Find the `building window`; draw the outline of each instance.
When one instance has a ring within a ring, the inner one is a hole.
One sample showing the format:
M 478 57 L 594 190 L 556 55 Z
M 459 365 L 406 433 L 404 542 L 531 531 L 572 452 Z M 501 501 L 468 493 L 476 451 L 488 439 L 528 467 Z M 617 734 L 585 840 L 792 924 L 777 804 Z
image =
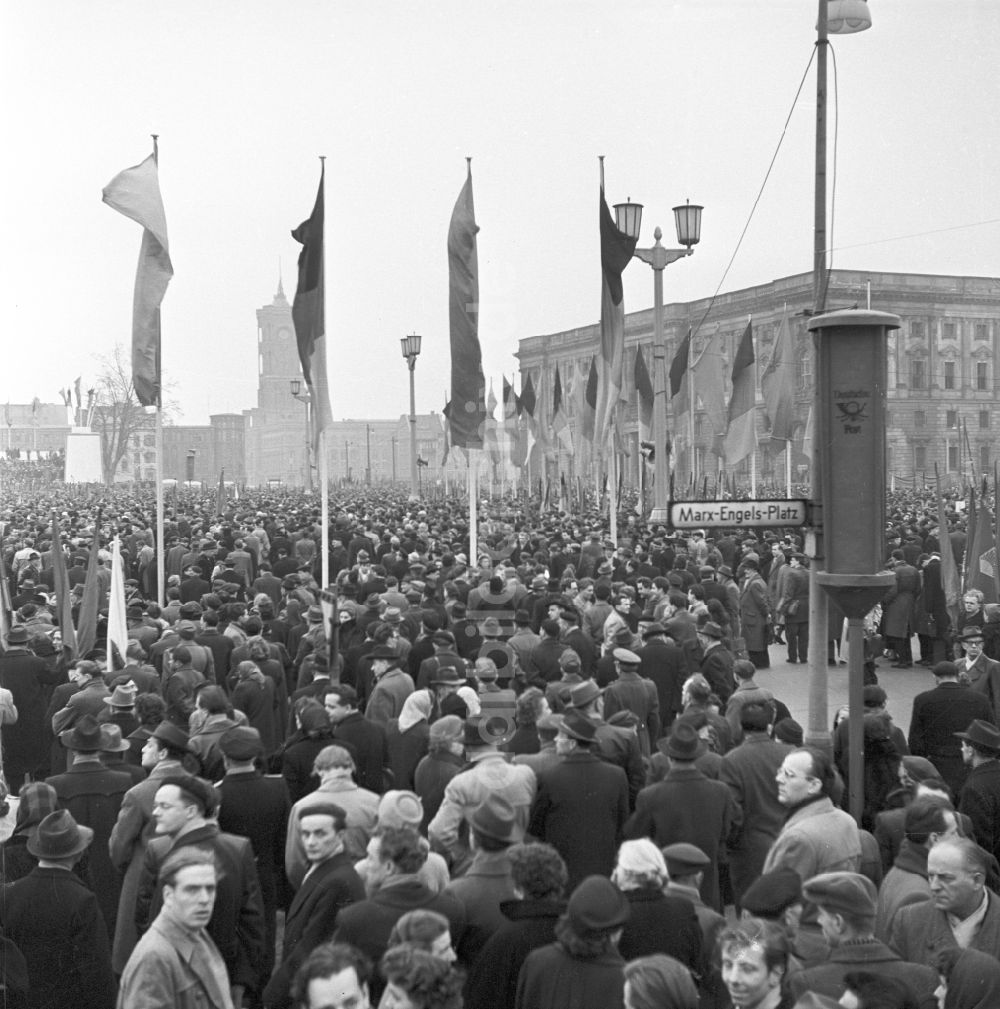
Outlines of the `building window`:
M 921 390 L 926 389 L 927 385 L 926 370 L 926 361 L 921 358 L 915 358 L 911 360 L 911 379 L 910 384 L 912 389 Z
M 922 410 L 919 410 L 914 412 L 914 426 L 918 428 L 922 428 L 926 426 L 926 412 Z
M 956 472 L 959 467 L 959 446 L 956 444 L 949 444 L 947 451 L 947 467 L 949 472 Z
M 955 390 L 955 380 L 956 370 L 954 361 L 944 361 L 944 386 L 945 390 Z
M 812 356 L 808 351 L 804 351 L 797 359 L 796 364 L 798 385 L 801 391 L 810 391 L 813 387 Z
M 984 323 L 976 323 L 974 331 L 974 338 L 978 341 L 988 341 L 989 338 L 988 333 L 988 326 Z
M 988 375 L 987 362 L 980 361 L 976 363 L 976 389 L 979 391 L 986 391 L 988 387 Z
M 927 450 L 925 446 L 916 446 L 914 450 L 914 464 L 916 470 L 926 470 L 927 466 Z
M 922 340 L 925 338 L 925 324 L 921 321 L 913 321 L 910 325 L 910 332 L 911 338 Z
M 946 427 L 949 429 L 953 429 L 957 428 L 957 410 L 948 410 L 946 413 Z
M 943 339 L 955 341 L 957 338 L 957 325 L 953 322 L 947 322 L 942 324 L 942 335 Z
M 979 462 L 981 473 L 986 474 L 990 467 L 990 456 L 989 445 L 984 444 L 979 446 L 980 462 Z
M 990 427 L 990 411 L 988 409 L 979 411 L 979 430 L 988 430 Z

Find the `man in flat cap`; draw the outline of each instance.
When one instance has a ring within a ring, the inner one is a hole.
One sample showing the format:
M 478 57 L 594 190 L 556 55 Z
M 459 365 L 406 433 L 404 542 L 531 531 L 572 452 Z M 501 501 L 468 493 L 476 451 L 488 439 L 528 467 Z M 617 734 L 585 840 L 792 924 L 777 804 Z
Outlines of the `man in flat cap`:
M 655 684 L 639 674 L 641 658 L 628 648 L 615 648 L 612 653 L 618 678 L 608 686 L 604 696 L 604 717 L 609 718 L 618 711 L 630 711 L 640 720 L 637 732 L 642 756 L 648 758 L 660 733 L 659 697 Z
M 685 842 L 676 842 L 663 847 L 662 852 L 667 867 L 668 881 L 665 889 L 666 893 L 685 897 L 693 903 L 703 938 L 702 949 L 708 951 L 713 951 L 716 937 L 726 921 L 724 916 L 704 903 L 701 896 L 701 888 L 705 872 L 711 862 L 710 858 L 695 845 Z
M 832 872 L 813 877 L 803 884 L 803 895 L 819 909 L 819 924 L 831 952 L 827 962 L 790 975 L 788 981 L 792 994 L 798 997 L 809 991 L 839 999 L 846 989 L 845 975 L 855 971 L 868 971 L 902 981 L 914 992 L 919 1005 L 932 1005 L 938 982 L 937 972 L 929 966 L 907 962 L 874 936 L 876 909 L 876 889 L 869 879 L 859 874 L 850 872 Z

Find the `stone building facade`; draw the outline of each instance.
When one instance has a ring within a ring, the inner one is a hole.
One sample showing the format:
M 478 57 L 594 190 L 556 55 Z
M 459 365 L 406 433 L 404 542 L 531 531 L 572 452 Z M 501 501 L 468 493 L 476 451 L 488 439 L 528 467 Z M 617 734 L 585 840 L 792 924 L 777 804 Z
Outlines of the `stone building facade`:
M 995 432 L 1000 428 L 1000 278 L 831 270 L 826 310 L 867 307 L 900 315 L 902 326 L 888 340 L 887 482 L 907 486 L 933 480 L 935 465 L 952 480 L 993 472 Z M 752 323 L 758 376 L 756 469 L 759 479 L 784 482 L 785 442 L 771 442 L 758 380 L 770 358 L 782 317 L 787 318 L 795 352 L 795 426 L 792 453 L 792 480 L 803 481 L 809 477 L 809 458 L 803 451 L 815 376 L 813 340 L 806 327 L 813 300 L 811 272 L 691 302 L 666 304 L 664 310 L 667 368 L 689 328 L 693 330 L 692 359 L 696 359 L 709 338 L 720 332 L 726 357 L 725 398 L 731 396 L 730 363 L 749 319 Z M 578 439 L 583 391 L 592 359 L 599 349 L 599 325 L 522 338 L 518 352 L 522 385 L 530 374 L 536 391 L 552 383 L 558 366 L 575 443 Z M 673 399 L 667 425 L 675 447 L 675 470 L 685 480 L 691 472 L 690 431 L 693 427 L 695 473 L 714 478 L 721 466 L 705 404 L 697 390 L 693 426 L 678 414 L 686 392 Z M 636 348 L 641 346 L 649 369 L 653 362 L 653 311 L 648 309 L 626 314 L 625 393 L 630 403 L 625 428 L 632 449 L 628 464 L 633 482 L 638 470 L 638 421 L 633 366 Z M 585 470 L 579 451 L 575 460 L 564 455 L 560 462 L 562 471 Z M 749 458 L 735 469 L 743 480 L 749 473 Z

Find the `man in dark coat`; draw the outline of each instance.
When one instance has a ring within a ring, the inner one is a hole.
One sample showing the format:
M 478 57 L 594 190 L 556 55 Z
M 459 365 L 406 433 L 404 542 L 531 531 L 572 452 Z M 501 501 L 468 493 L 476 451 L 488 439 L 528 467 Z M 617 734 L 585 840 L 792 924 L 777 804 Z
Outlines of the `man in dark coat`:
M 299 827 L 310 869 L 302 885 L 293 899 L 285 919 L 282 960 L 263 992 L 262 1000 L 266 1006 L 287 1009 L 291 1006 L 290 986 L 297 969 L 314 948 L 333 934 L 340 911 L 348 905 L 364 899 L 365 889 L 344 846 L 345 811 L 332 802 L 302 810 L 298 816 Z
M 115 983 L 111 968 L 108 932 L 95 895 L 71 870 L 95 837 L 89 828 L 78 826 L 67 809 L 46 815 L 26 845 L 40 863 L 25 877 L 5 887 L 0 907 L 0 922 L 4 935 L 20 949 L 28 965 L 31 1005 L 51 1009 L 112 1009 L 115 1003 Z
M 982 848 L 996 857 L 1000 854 L 1000 759 L 1000 729 L 988 722 L 977 720 L 957 736 L 962 742 L 962 755 L 970 770 L 959 796 L 958 811 L 971 819 L 977 841 Z
M 718 696 L 724 707 L 734 689 L 733 669 L 735 658 L 722 641 L 723 633 L 721 627 L 712 620 L 698 628 L 698 639 L 703 652 L 700 670 L 711 686 L 713 692 Z
M 728 786 L 738 809 L 742 811 L 743 822 L 738 841 L 730 847 L 728 854 L 730 877 L 737 907 L 743 894 L 761 874 L 766 855 L 781 828 L 785 815 L 785 809 L 778 801 L 774 784 L 777 771 L 791 746 L 769 738 L 768 730 L 774 719 L 768 704 L 752 703 L 742 708 L 739 719 L 744 738 L 741 744 L 723 756 L 718 779 Z
M 689 671 L 685 654 L 672 638 L 668 637 L 664 626 L 657 621 L 648 625 L 643 632 L 644 645 L 637 653 L 640 659 L 639 674 L 653 682 L 657 689 L 662 733 L 668 731 L 674 720 L 682 711 L 682 687 Z
M 686 842 L 694 845 L 710 857 L 711 863 L 706 867 L 701 891 L 705 904 L 722 910 L 718 871 L 726 846 L 736 843 L 742 824 L 742 814 L 726 785 L 708 778 L 693 765 L 703 746 L 696 729 L 682 720 L 673 729 L 666 745 L 671 767 L 663 781 L 643 789 L 639 794 L 635 811 L 624 829 L 627 838 L 650 837 L 661 848 L 675 842 Z
M 958 682 L 959 671 L 956 662 L 940 661 L 932 668 L 936 683 L 934 688 L 919 694 L 913 700 L 908 742 L 911 754 L 929 759 L 957 798 L 968 774 L 962 757 L 961 743 L 955 734 L 964 731 L 974 720 L 993 721 L 992 707 L 984 694 L 969 689 Z
M 279 776 L 263 776 L 255 766 L 255 761 L 263 757 L 264 750 L 259 731 L 249 726 L 235 726 L 222 734 L 218 744 L 223 756 L 225 775 L 217 787 L 222 800 L 217 823 L 223 832 L 247 838 L 252 845 L 264 912 L 265 940 L 263 970 L 265 977 L 273 968 L 277 909 L 285 904 L 284 850 L 287 821 L 291 804 L 285 781 Z
M 385 791 L 384 772 L 389 764 L 389 757 L 387 737 L 383 727 L 366 719 L 357 708 L 358 696 L 354 688 L 346 684 L 330 684 L 324 699 L 325 708 L 332 726 L 334 741 L 348 744 L 354 755 L 356 767 L 355 780 L 360 787 L 381 795 Z
M 93 831 L 95 842 L 91 848 L 89 861 L 95 889 L 109 936 L 114 934 L 122 878 L 112 864 L 109 852 L 109 842 L 124 796 L 134 784 L 131 775 L 124 771 L 112 770 L 103 764 L 100 757 L 102 738 L 100 723 L 91 715 L 86 714 L 80 717 L 75 727 L 61 734 L 62 745 L 72 752 L 72 764 L 67 772 L 48 778 L 46 782 L 55 789 L 62 807 L 72 814 L 75 821 Z
M 264 936 L 263 911 L 252 846 L 247 839 L 224 833 L 210 819 L 218 810 L 218 793 L 203 780 L 189 776 L 166 778 L 156 793 L 153 811 L 156 833 L 146 847 L 135 907 L 136 928 L 141 936 L 162 907 L 162 888 L 157 882 L 160 869 L 168 855 L 180 847 L 189 845 L 210 848 L 215 854 L 220 872 L 214 907 L 207 929 L 225 962 L 231 985 L 238 992 L 257 989 L 261 980 Z
M 924 620 L 920 623 L 926 633 L 920 635 L 920 643 L 922 656 L 927 663 L 951 659 L 953 654 L 950 638 L 952 628 L 941 577 L 941 564 L 940 555 L 935 549 L 921 565 L 922 587 L 919 604 L 923 611 Z
M 623 769 L 601 760 L 598 754 L 597 726 L 590 720 L 571 707 L 564 715 L 554 744 L 561 760 L 540 775 L 536 796 L 532 807 L 528 830 L 532 836 L 553 846 L 567 865 L 569 891 L 590 874 L 610 875 L 628 816 L 628 782 Z
M 8 634 L 6 650 L 0 657 L 0 686 L 11 691 L 18 714 L 18 721 L 3 728 L 4 773 L 11 791 L 17 793 L 27 774 L 36 780 L 49 772 L 49 760 L 45 722 L 46 702 L 44 686 L 64 682 L 63 672 L 49 670 L 44 660 L 33 653 L 28 647 L 28 631 L 22 627 L 13 627 Z

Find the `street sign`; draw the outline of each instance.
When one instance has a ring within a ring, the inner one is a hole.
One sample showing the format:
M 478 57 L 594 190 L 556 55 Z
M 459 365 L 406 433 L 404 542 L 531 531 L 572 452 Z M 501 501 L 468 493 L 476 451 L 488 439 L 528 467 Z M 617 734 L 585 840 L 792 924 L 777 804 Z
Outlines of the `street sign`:
M 726 526 L 739 527 L 799 527 L 807 524 L 808 514 L 808 502 L 804 499 L 782 499 L 778 500 L 742 501 L 706 501 L 672 502 L 670 510 L 671 525 L 679 529 L 689 529 Z

